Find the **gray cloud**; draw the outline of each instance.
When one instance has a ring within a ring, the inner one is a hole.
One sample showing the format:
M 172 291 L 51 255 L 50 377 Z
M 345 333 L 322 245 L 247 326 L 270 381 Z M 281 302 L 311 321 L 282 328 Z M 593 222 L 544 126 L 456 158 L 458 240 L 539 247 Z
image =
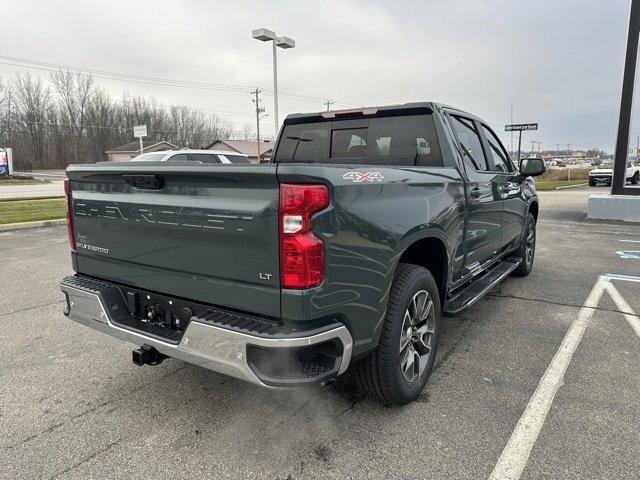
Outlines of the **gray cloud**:
M 340 100 L 354 105 L 375 105 L 428 99 L 449 103 L 482 116 L 498 130 L 509 121 L 509 104 L 515 102 L 515 122 L 539 121 L 542 130 L 526 138 L 541 140 L 547 148 L 558 143 L 612 149 L 615 140 L 629 5 L 629 0 L 501 1 L 496 0 L 424 1 L 347 1 L 340 2 L 176 1 L 42 2 L 2 0 L 3 32 L 5 55 L 78 66 L 144 75 L 218 83 L 271 87 L 270 47 L 250 39 L 250 29 L 263 26 L 294 38 L 298 48 L 279 52 L 280 91 Z M 250 97 L 244 93 L 194 90 L 98 80 L 115 96 L 127 92 L 153 96 L 164 103 L 182 103 L 197 107 L 245 114 L 227 116 L 233 122 L 252 122 Z M 322 103 L 281 99 L 281 114 L 322 109 Z M 0 76 L 12 75 L 17 68 L 0 65 Z M 266 111 L 272 116 L 272 97 L 264 96 Z

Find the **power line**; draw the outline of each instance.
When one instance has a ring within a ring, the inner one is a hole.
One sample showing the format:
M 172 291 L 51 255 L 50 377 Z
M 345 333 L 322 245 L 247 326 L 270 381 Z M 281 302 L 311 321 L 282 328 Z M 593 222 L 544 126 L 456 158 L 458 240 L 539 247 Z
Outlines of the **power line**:
M 222 84 L 206 82 L 198 82 L 176 79 L 129 74 L 118 72 L 80 67 L 6 56 L 0 56 L 0 64 L 17 67 L 55 72 L 62 70 L 72 71 L 79 75 L 111 80 L 117 80 L 150 85 L 221 91 L 232 92 L 246 92 L 250 87 L 246 85 L 232 84 Z M 317 103 L 324 102 L 324 98 L 285 92 L 279 92 L 280 97 L 301 101 L 313 102 Z M 273 95 L 273 89 L 263 89 L 264 94 Z M 345 102 L 336 102 L 343 105 L 358 106 Z

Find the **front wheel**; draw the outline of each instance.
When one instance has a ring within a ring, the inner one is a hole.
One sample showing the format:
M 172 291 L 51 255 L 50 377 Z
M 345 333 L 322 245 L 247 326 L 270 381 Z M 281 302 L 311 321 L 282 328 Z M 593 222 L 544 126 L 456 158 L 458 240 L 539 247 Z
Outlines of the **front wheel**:
M 378 347 L 372 354 L 353 365 L 353 374 L 359 387 L 371 397 L 386 405 L 404 405 L 419 397 L 432 371 L 439 339 L 441 310 L 439 292 L 434 278 L 427 269 L 413 264 L 399 264 L 394 278 L 380 340 Z
M 521 245 L 516 252 L 516 256 L 521 259 L 521 264 L 512 272 L 516 276 L 527 276 L 531 271 L 535 255 L 536 239 L 536 220 L 532 213 L 529 212 L 526 221 L 524 234 Z
M 640 179 L 640 173 L 638 172 L 637 171 L 631 179 L 631 184 L 635 185 L 639 183 Z
M 589 179 L 589 186 L 593 187 L 596 186 L 596 181 L 593 179 Z

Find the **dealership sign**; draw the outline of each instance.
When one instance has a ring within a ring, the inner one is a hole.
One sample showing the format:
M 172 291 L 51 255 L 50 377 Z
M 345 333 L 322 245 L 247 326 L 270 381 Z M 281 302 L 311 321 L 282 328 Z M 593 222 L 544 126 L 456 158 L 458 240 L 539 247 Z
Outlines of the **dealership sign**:
M 517 124 L 505 125 L 505 130 L 506 132 L 517 131 L 527 131 L 538 130 L 538 124 L 536 123 L 529 123 L 525 124 Z

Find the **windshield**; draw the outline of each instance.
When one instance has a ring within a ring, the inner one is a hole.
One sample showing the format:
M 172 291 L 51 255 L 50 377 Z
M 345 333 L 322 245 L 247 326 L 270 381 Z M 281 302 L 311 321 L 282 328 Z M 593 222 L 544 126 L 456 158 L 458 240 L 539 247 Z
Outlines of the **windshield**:
M 603 161 L 599 167 L 599 168 L 604 169 L 612 169 L 613 167 L 613 162 L 607 161 L 604 162 Z
M 160 161 L 166 156 L 168 152 L 158 152 L 154 153 L 148 153 L 140 155 L 137 156 L 129 160 L 132 161 Z

